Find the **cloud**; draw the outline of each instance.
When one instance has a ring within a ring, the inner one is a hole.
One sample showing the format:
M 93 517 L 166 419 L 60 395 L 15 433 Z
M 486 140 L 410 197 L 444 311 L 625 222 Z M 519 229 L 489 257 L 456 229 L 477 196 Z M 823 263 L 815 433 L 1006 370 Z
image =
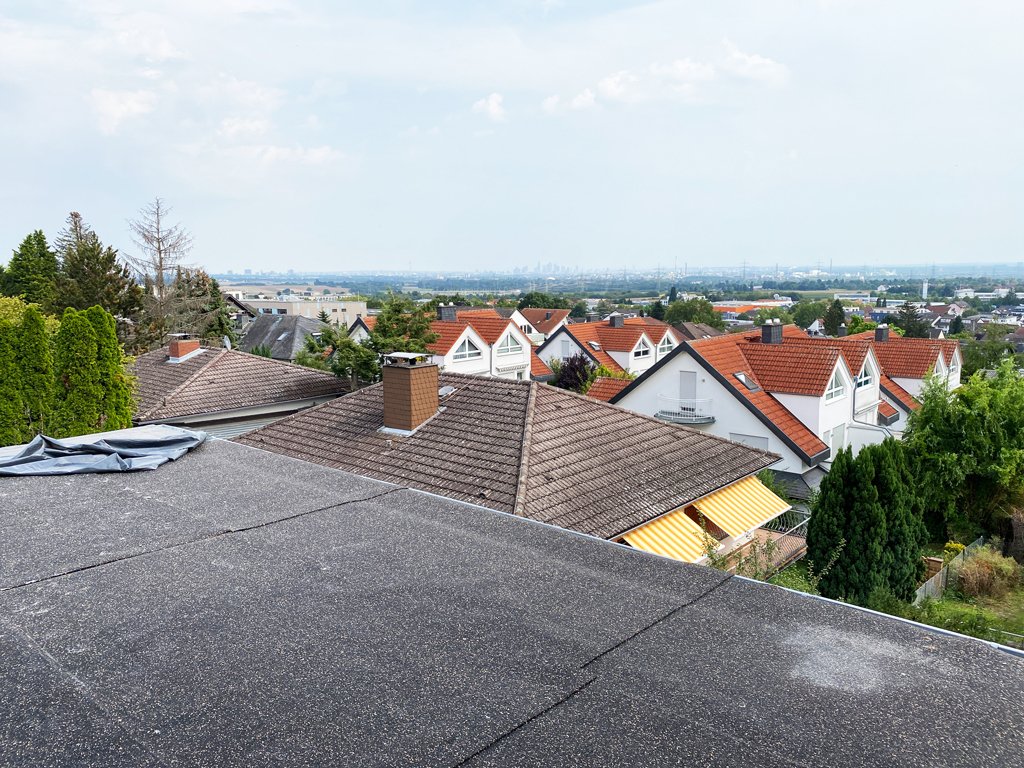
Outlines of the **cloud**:
M 580 110 L 592 108 L 596 105 L 596 98 L 594 93 L 590 88 L 586 88 L 574 97 L 570 103 L 572 109 Z
M 219 107 L 231 107 L 252 112 L 265 113 L 275 110 L 282 103 L 283 95 L 280 90 L 252 81 L 244 80 L 222 73 L 218 77 L 198 90 L 199 97 L 204 101 L 215 104 Z
M 557 112 L 559 108 L 561 99 L 558 95 L 551 95 L 543 100 L 542 105 L 543 111 L 548 114 L 553 114 Z
M 727 57 L 721 66 L 737 77 L 753 80 L 769 85 L 776 86 L 784 84 L 788 78 L 789 73 L 786 66 L 769 58 L 754 54 L 749 54 L 742 51 L 729 39 L 724 39 L 723 43 L 726 49 Z
M 503 106 L 503 96 L 499 93 L 491 93 L 490 95 L 474 103 L 472 109 L 474 113 L 485 114 L 492 122 L 501 122 L 505 120 L 506 116 L 506 111 Z
M 598 90 L 602 97 L 612 100 L 624 101 L 629 100 L 635 92 L 635 87 L 639 81 L 638 77 L 626 70 L 622 70 L 601 80 L 598 84 Z
M 694 61 L 688 58 L 674 60 L 668 64 L 652 64 L 650 70 L 652 75 L 666 80 L 689 83 L 705 82 L 715 78 L 715 69 L 713 65 Z
M 90 93 L 90 100 L 100 131 L 108 136 L 116 133 L 124 121 L 150 113 L 154 110 L 157 102 L 157 96 L 154 92 L 142 90 L 132 91 L 120 91 L 93 89 Z
M 338 150 L 328 145 L 314 147 L 274 145 L 270 144 L 242 145 L 231 149 L 227 152 L 266 165 L 282 163 L 286 164 L 312 166 L 321 166 L 331 164 L 344 158 L 344 154 Z
M 268 121 L 260 118 L 225 118 L 221 122 L 218 132 L 219 136 L 231 140 L 245 136 L 257 136 L 265 134 L 269 127 Z

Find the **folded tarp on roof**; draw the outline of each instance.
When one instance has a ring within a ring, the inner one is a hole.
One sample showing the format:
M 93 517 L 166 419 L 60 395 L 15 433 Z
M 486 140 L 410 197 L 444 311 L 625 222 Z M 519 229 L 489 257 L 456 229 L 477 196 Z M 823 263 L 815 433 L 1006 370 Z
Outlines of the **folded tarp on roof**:
M 155 469 L 165 463 L 179 458 L 191 449 L 201 444 L 207 437 L 206 433 L 177 428 L 163 430 L 164 434 L 154 434 L 143 437 L 110 437 L 92 442 L 87 437 L 59 440 L 41 435 L 36 437 L 21 451 L 13 455 L 0 458 L 0 476 L 53 475 L 138 471 Z

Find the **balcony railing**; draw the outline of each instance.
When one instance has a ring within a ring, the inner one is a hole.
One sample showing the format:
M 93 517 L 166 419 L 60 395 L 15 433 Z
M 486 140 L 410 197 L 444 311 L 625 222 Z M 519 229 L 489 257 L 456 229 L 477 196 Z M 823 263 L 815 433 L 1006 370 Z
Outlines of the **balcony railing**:
M 685 399 L 675 398 L 664 395 L 658 395 L 659 409 L 655 415 L 657 418 L 674 423 L 686 424 L 711 423 L 715 421 L 712 409 L 713 400 L 709 399 Z

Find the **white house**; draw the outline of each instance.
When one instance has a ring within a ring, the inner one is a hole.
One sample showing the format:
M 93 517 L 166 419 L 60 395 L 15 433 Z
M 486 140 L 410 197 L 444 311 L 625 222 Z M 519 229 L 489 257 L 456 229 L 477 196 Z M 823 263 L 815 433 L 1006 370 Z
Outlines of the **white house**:
M 570 324 L 559 326 L 537 351 L 538 356 L 548 365 L 553 360 L 564 360 L 578 354 L 586 356 L 596 366 L 604 366 L 614 371 L 624 371 L 638 376 L 670 354 L 681 343 L 678 334 L 671 326 L 651 318 L 625 318 L 618 314 L 612 314 L 606 321 Z

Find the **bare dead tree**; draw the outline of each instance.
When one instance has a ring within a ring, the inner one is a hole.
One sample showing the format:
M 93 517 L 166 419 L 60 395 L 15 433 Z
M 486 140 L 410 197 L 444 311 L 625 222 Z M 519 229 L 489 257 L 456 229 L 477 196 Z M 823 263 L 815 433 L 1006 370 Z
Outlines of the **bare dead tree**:
M 146 335 L 151 344 L 164 345 L 168 332 L 188 329 L 188 318 L 194 316 L 200 305 L 199 300 L 188 296 L 186 292 L 175 289 L 176 278 L 181 272 L 192 248 L 192 235 L 181 223 L 170 224 L 168 220 L 172 209 L 158 196 L 154 201 L 141 210 L 138 218 L 128 222 L 138 253 L 126 257 L 139 276 L 145 288 L 144 311 L 146 318 Z

